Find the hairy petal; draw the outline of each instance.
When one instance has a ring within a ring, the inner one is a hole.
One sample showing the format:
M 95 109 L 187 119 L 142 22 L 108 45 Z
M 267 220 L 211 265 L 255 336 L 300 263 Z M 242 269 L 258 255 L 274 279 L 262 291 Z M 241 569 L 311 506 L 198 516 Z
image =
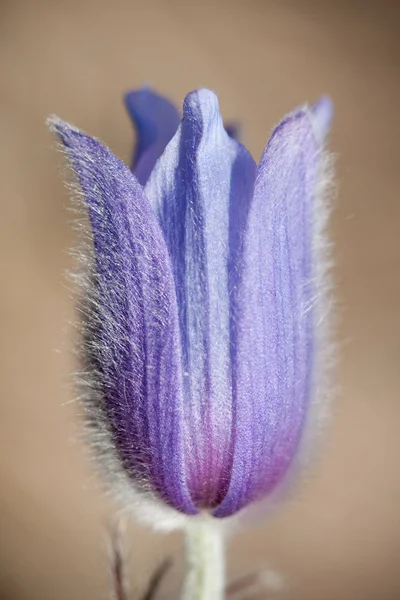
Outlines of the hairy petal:
M 128 92 L 125 96 L 125 104 L 137 131 L 137 138 L 132 167 L 134 173 L 142 185 L 146 183 L 155 164 L 176 132 L 180 121 L 180 116 L 176 107 L 167 99 L 153 92 L 150 88 L 145 87 L 139 90 Z
M 111 426 L 112 439 L 126 471 L 137 484 L 154 492 L 177 509 L 190 514 L 196 512 L 185 483 L 183 456 L 183 418 L 181 356 L 176 298 L 168 252 L 157 220 L 140 184 L 127 168 L 106 148 L 96 140 L 56 119 L 52 125 L 62 141 L 83 193 L 91 223 L 94 251 L 93 284 L 94 296 L 88 318 L 86 337 L 89 367 L 97 372 L 103 395 L 103 409 Z
M 237 290 L 233 300 L 232 325 L 233 394 L 235 433 L 233 441 L 234 457 L 230 486 L 223 501 L 214 511 L 215 516 L 222 517 L 231 515 L 252 501 L 267 495 L 284 476 L 295 454 L 302 431 L 311 390 L 313 370 L 313 308 L 316 292 L 313 283 L 312 241 L 313 233 L 313 209 L 316 190 L 319 156 L 319 145 L 310 113 L 305 108 L 288 116 L 275 130 L 262 156 L 257 172 L 254 197 L 249 210 L 245 227 L 242 258 L 238 261 Z
M 217 505 L 221 500 L 229 484 L 232 456 L 232 430 L 234 426 L 232 408 L 230 316 L 230 279 L 228 266 L 234 262 L 240 240 L 236 214 L 246 214 L 253 191 L 255 175 L 255 164 L 248 152 L 227 134 L 224 128 L 215 94 L 208 90 L 200 90 L 188 95 L 184 103 L 182 124 L 158 162 L 145 188 L 146 194 L 153 205 L 162 228 L 172 261 L 178 304 L 184 369 L 185 449 L 189 490 L 196 505 L 209 508 Z

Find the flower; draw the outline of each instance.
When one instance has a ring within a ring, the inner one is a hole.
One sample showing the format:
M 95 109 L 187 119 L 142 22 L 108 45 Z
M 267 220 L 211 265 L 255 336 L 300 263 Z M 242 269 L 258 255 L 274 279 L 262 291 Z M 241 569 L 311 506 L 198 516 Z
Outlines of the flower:
M 183 514 L 194 515 L 203 511 L 220 518 L 231 516 L 254 501 L 267 497 L 285 480 L 305 435 L 306 424 L 322 402 L 317 361 L 320 357 L 319 329 L 325 325 L 323 276 L 325 247 L 321 231 L 325 219 L 321 215 L 321 173 L 324 163 L 322 147 L 332 114 L 331 102 L 324 97 L 314 107 L 302 106 L 291 113 L 275 128 L 257 166 L 247 149 L 225 133 L 215 93 L 204 88 L 186 96 L 182 120 L 170 102 L 145 89 L 127 95 L 126 102 L 139 133 L 133 173 L 97 140 L 57 119 L 52 120 L 81 188 L 91 224 L 93 259 L 89 300 L 83 305 L 86 369 L 91 376 L 95 426 L 108 441 L 103 452 L 112 454 L 135 489 L 154 496 Z

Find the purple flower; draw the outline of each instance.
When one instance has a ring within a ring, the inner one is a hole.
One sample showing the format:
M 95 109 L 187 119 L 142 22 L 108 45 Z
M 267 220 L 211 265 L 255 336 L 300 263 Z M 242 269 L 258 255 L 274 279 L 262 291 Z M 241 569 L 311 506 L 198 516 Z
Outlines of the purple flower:
M 274 130 L 258 165 L 243 146 L 229 136 L 224 129 L 215 93 L 204 89 L 189 94 L 184 101 L 182 121 L 169 101 L 146 89 L 128 94 L 125 101 L 139 133 L 133 173 L 100 142 L 56 119 L 52 123 L 62 142 L 82 190 L 90 220 L 94 252 L 89 300 L 84 304 L 86 368 L 95 383 L 94 424 L 111 443 L 106 451 L 115 454 L 134 488 L 152 494 L 179 511 L 191 516 L 204 509 L 216 517 L 229 517 L 255 500 L 266 497 L 283 481 L 298 452 L 309 417 L 320 400 L 316 368 L 323 291 L 321 284 L 324 247 L 321 243 L 320 192 L 323 140 L 333 112 L 328 98 L 311 107 L 304 106 L 289 114 Z

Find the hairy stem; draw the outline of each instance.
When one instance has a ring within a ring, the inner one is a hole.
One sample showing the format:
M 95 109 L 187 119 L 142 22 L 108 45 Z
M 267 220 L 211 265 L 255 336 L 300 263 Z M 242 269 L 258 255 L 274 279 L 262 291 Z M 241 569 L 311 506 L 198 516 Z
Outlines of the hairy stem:
M 221 533 L 218 527 L 210 521 L 209 523 L 205 520 L 190 524 L 186 532 L 186 554 L 187 566 L 182 593 L 181 600 L 223 600 L 224 596 L 225 579 L 224 560 L 224 545 Z

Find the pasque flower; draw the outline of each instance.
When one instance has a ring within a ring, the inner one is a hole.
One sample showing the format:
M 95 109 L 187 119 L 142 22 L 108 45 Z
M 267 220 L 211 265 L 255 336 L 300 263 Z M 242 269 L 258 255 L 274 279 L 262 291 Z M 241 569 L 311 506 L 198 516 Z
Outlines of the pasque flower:
M 193 515 L 205 511 L 217 518 L 233 515 L 254 501 L 267 497 L 287 476 L 321 400 L 318 360 L 321 356 L 320 331 L 325 322 L 324 291 L 325 248 L 322 235 L 324 205 L 321 201 L 321 179 L 325 162 L 322 150 L 332 111 L 329 99 L 293 110 L 274 130 L 258 164 L 243 146 L 226 133 L 215 94 L 203 88 L 186 96 L 182 120 L 173 105 L 147 88 L 128 94 L 125 101 L 139 133 L 132 172 L 99 141 L 55 118 L 52 123 L 63 144 L 83 194 L 90 221 L 93 256 L 90 277 L 90 297 L 83 303 L 85 360 L 92 384 L 93 425 L 105 436 L 104 452 L 111 454 L 134 489 L 153 496 L 182 513 Z

